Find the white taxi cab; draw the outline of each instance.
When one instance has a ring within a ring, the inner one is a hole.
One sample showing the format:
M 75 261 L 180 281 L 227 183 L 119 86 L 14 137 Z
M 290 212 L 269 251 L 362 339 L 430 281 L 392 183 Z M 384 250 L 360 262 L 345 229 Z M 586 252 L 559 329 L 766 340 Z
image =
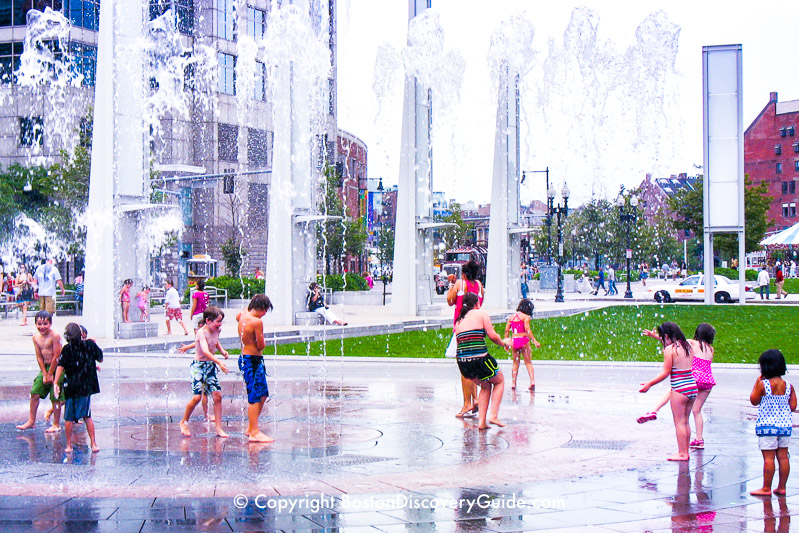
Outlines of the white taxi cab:
M 704 282 L 702 273 L 686 277 L 680 284 L 658 285 L 647 286 L 648 292 L 652 294 L 656 302 L 666 303 L 677 300 L 683 300 L 704 301 Z M 726 303 L 739 300 L 739 284 L 724 276 L 714 275 L 715 283 L 714 298 L 716 303 Z M 748 285 L 745 289 L 745 298 L 753 298 L 756 296 Z

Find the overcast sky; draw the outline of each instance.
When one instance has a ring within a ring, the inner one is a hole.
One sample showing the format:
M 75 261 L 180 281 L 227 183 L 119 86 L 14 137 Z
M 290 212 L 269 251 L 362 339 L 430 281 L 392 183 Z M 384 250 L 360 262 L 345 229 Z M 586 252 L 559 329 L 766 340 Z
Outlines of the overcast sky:
M 434 188 L 459 201 L 490 202 L 497 92 L 491 82 L 488 55 L 492 35 L 514 17 L 532 25 L 534 57 L 520 84 L 522 107 L 521 169 L 538 171 L 548 166 L 558 191 L 566 179 L 577 204 L 594 196 L 614 197 L 620 185 L 636 186 L 648 171 L 661 178 L 679 172 L 697 173 L 702 161 L 702 45 L 743 44 L 744 123 L 747 127 L 767 102 L 770 91 L 778 91 L 780 101 L 799 99 L 799 62 L 791 55 L 799 6 L 789 1 L 732 3 L 713 0 L 613 0 L 576 4 L 567 1 L 509 0 L 432 0 L 444 34 L 444 52 L 465 59 L 463 70 L 455 69 L 447 97 L 434 102 Z M 366 141 L 369 152 L 369 178 L 383 178 L 385 186 L 397 183 L 404 70 L 400 54 L 407 43 L 407 0 L 339 0 L 338 5 L 338 126 Z M 522 185 L 522 201 L 545 198 L 544 180 L 539 177 Z M 677 56 L 672 66 L 667 59 L 672 47 Z

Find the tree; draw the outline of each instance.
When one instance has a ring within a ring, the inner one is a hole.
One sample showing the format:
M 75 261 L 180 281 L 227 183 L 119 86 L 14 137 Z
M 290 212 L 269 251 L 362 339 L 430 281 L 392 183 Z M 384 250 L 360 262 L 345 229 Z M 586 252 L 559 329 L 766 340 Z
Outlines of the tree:
M 450 213 L 445 216 L 436 216 L 435 221 L 456 224 L 454 226 L 445 227 L 441 229 L 441 239 L 450 246 L 456 246 L 464 243 L 470 230 L 473 229 L 473 225 L 465 222 L 462 216 L 462 209 L 459 203 L 454 203 L 450 205 Z
M 325 169 L 323 195 L 321 209 L 323 215 L 336 218 L 325 221 L 317 227 L 317 256 L 324 260 L 326 274 L 342 272 L 342 259 L 345 254 L 360 257 L 364 254 L 367 237 L 366 230 L 361 220 L 347 216 L 340 193 L 342 182 L 341 176 L 337 174 L 334 167 L 329 165 Z

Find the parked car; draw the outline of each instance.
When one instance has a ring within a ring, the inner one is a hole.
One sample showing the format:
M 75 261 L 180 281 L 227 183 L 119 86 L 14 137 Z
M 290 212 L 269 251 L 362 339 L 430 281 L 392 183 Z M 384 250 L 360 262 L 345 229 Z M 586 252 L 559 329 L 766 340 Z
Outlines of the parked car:
M 647 285 L 647 291 L 652 293 L 655 301 L 666 303 L 677 300 L 685 300 L 704 301 L 704 281 L 702 273 L 686 277 L 680 284 L 658 285 Z M 727 303 L 739 300 L 739 284 L 724 276 L 714 275 L 715 283 L 714 298 L 716 303 Z M 745 286 L 745 299 L 756 297 L 751 287 Z

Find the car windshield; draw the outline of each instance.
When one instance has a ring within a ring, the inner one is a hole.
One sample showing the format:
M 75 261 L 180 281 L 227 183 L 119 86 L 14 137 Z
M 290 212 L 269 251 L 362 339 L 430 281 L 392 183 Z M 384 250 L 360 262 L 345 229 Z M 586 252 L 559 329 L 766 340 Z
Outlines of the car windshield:
M 686 279 L 679 285 L 683 286 L 690 286 L 697 285 L 699 280 L 699 276 L 691 276 Z

